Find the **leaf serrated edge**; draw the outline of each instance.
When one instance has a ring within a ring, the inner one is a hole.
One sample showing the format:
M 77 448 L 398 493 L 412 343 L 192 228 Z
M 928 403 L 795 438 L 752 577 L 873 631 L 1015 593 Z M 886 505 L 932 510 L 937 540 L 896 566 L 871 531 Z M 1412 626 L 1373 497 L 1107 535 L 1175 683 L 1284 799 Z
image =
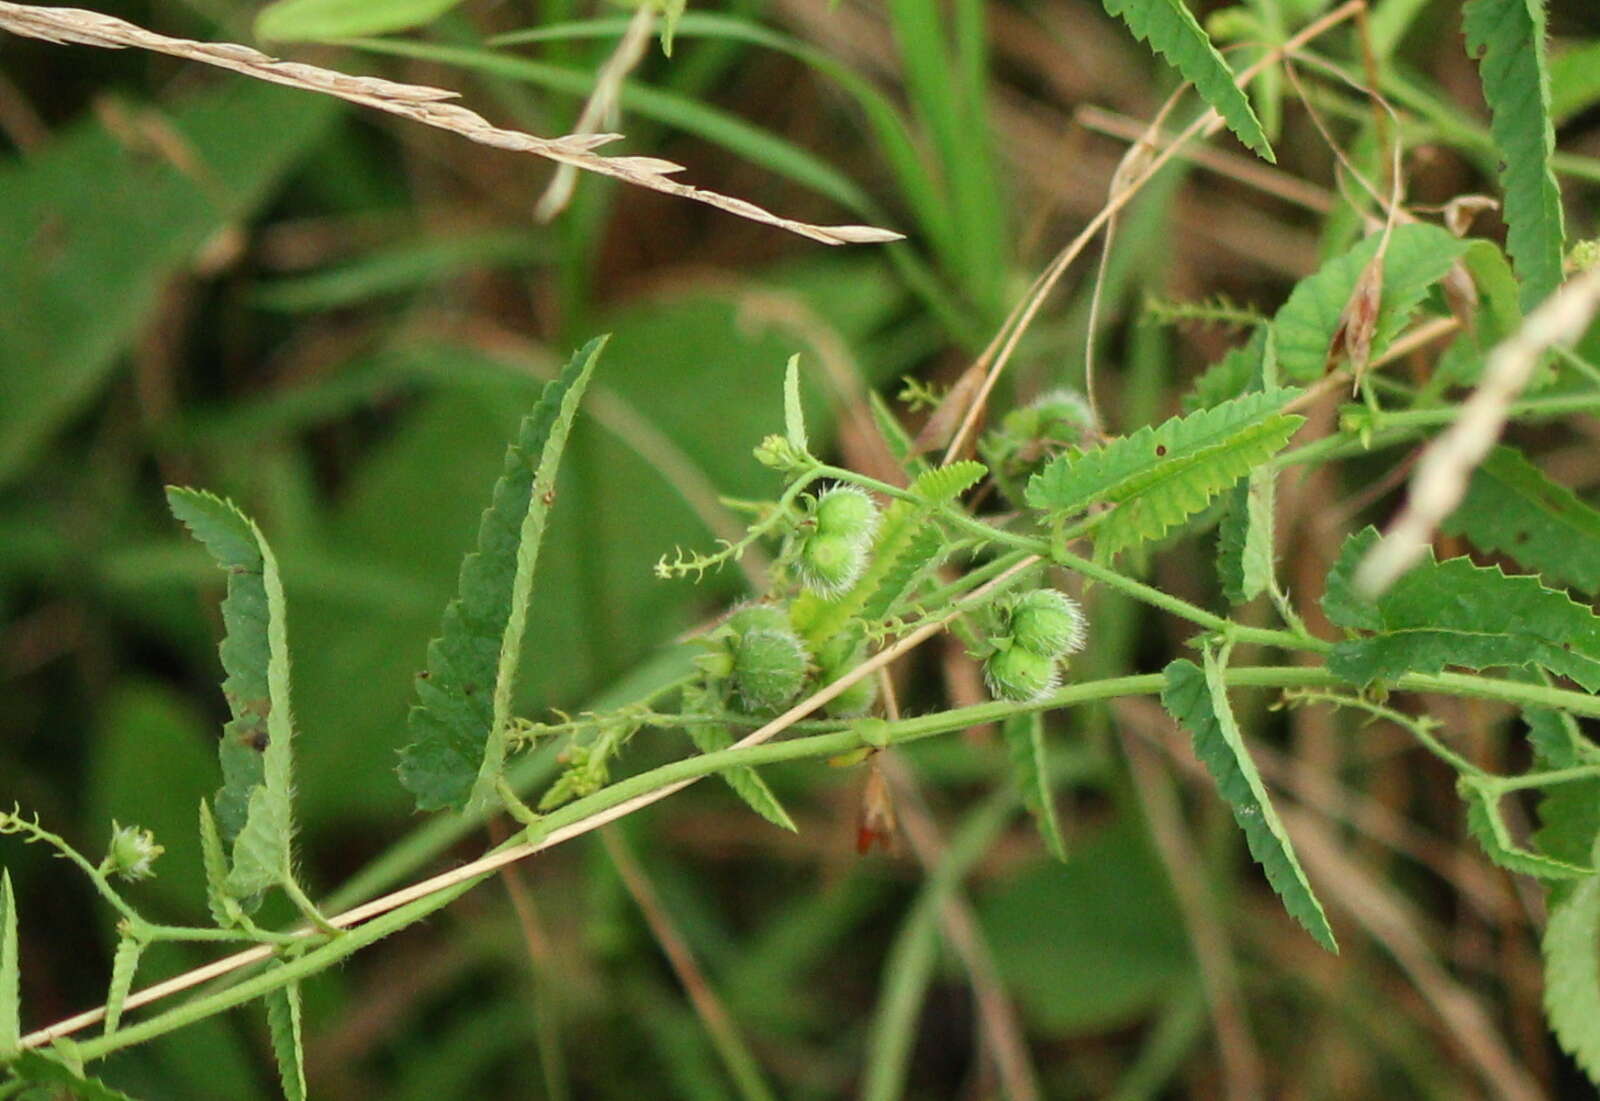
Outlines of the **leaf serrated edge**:
M 108 1036 L 114 1033 L 119 1027 L 125 1003 L 132 986 L 145 945 L 138 939 L 124 935 L 119 940 L 114 953 L 111 978 L 109 983 L 104 1016 L 104 1034 Z
M 0 1057 L 10 1057 L 20 1051 L 21 1028 L 20 1007 L 20 973 L 18 920 L 12 883 L 8 869 L 0 868 Z
M 1002 734 L 1007 746 L 1013 777 L 1020 789 L 1024 805 L 1034 820 L 1044 846 L 1051 855 L 1063 863 L 1068 862 L 1068 852 L 1060 824 L 1048 775 L 1048 756 L 1041 713 L 1013 716 L 1002 723 Z
M 265 1000 L 272 1049 L 286 1101 L 306 1101 L 307 1091 L 305 1075 L 300 986 L 299 982 L 290 982 L 268 993 Z

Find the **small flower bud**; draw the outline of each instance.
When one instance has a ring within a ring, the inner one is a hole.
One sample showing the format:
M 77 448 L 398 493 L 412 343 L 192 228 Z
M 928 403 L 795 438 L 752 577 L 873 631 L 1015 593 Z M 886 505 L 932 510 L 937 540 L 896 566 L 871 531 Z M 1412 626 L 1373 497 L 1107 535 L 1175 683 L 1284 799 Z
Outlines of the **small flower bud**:
M 775 434 L 766 437 L 754 450 L 754 456 L 758 462 L 767 467 L 784 473 L 790 473 L 803 470 L 814 461 L 784 436 Z
M 112 835 L 107 855 L 101 866 L 102 870 L 117 875 L 126 880 L 131 881 L 147 878 L 153 875 L 152 864 L 164 851 L 163 846 L 157 844 L 151 831 L 135 826 L 120 827 L 114 820 Z

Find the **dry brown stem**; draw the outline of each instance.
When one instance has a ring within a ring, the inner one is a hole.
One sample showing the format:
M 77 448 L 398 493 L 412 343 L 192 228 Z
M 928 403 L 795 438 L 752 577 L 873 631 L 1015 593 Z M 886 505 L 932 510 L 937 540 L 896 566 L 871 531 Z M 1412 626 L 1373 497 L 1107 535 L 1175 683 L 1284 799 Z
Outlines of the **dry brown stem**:
M 540 156 L 564 165 L 616 178 L 629 184 L 700 202 L 750 220 L 772 225 L 829 245 L 890 242 L 904 237 L 895 231 L 860 225 L 816 225 L 781 217 L 749 202 L 679 182 L 669 177 L 683 168 L 671 161 L 645 156 L 603 156 L 594 150 L 622 137 L 613 133 L 574 134 L 552 139 L 495 127 L 479 114 L 448 101 L 459 96 L 455 91 L 344 73 L 301 63 L 281 61 L 242 44 L 201 42 L 162 35 L 117 18 L 88 10 L 21 5 L 0 0 L 0 28 L 15 34 L 59 44 L 72 44 L 114 49 L 140 48 L 223 68 L 253 78 L 326 95 L 449 131 L 483 145 Z

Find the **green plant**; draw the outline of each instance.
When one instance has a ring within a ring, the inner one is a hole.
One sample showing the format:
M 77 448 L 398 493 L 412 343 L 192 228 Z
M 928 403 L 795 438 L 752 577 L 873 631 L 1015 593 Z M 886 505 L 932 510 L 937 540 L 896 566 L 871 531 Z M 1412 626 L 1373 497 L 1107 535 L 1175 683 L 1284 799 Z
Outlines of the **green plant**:
M 766 822 L 797 831 L 782 788 L 758 770 L 785 762 L 867 767 L 871 835 L 893 816 L 882 770 L 908 745 L 998 723 L 1006 768 L 935 869 L 895 944 L 864 1077 L 866 1097 L 902 1093 L 916 1006 L 936 967 L 939 927 L 964 872 L 1020 802 L 1050 855 L 1070 861 L 1059 798 L 1066 759 L 1045 715 L 1154 698 L 1183 731 L 1283 908 L 1320 946 L 1337 953 L 1336 909 L 1318 896 L 1329 863 L 1297 849 L 1293 817 L 1278 811 L 1251 741 L 1272 720 L 1260 703 L 1386 723 L 1453 773 L 1465 826 L 1492 862 L 1547 886 L 1545 1009 L 1558 1043 L 1600 1083 L 1600 981 L 1594 974 L 1600 915 L 1600 751 L 1581 726 L 1600 717 L 1600 619 L 1590 602 L 1600 581 L 1600 512 L 1502 437 L 1508 424 L 1600 410 L 1592 321 L 1600 304 L 1600 268 L 1562 272 L 1566 250 L 1541 6 L 1526 0 L 1472 0 L 1464 19 L 1493 119 L 1486 134 L 1458 134 L 1462 146 L 1501 158 L 1508 248 L 1422 220 L 1382 186 L 1404 148 L 1452 131 L 1387 56 L 1412 5 L 1385 4 L 1364 33 L 1371 89 L 1348 77 L 1323 37 L 1366 9 L 1278 3 L 1242 7 L 1234 23 L 1264 34 L 1258 58 L 1238 74 L 1179 0 L 1107 0 L 1106 9 L 1168 59 L 1208 106 L 1174 138 L 1152 128 L 1123 165 L 1108 202 L 1004 320 L 996 319 L 1004 222 L 988 155 L 962 146 L 981 132 L 981 108 L 939 85 L 945 61 L 967 82 L 983 82 L 981 9 L 960 2 L 949 43 L 906 0 L 890 12 L 937 172 L 903 155 L 910 123 L 852 81 L 928 246 L 888 245 L 910 293 L 960 341 L 992 318 L 999 330 L 966 379 L 941 393 L 920 437 L 878 399 L 871 442 L 891 463 L 870 472 L 831 463 L 807 409 L 810 359 L 791 358 L 781 386 L 769 375 L 771 433 L 753 450 L 767 493 L 733 503 L 749 520 L 713 550 L 677 550 L 657 562 L 658 585 L 748 566 L 751 583 L 668 657 L 669 671 L 629 698 L 577 712 L 522 712 L 530 620 L 553 548 L 544 539 L 564 499 L 560 471 L 609 365 L 606 337 L 581 345 L 517 425 L 413 691 L 398 776 L 418 810 L 510 819 L 515 829 L 477 859 L 373 899 L 318 902 L 299 868 L 295 751 L 303 740 L 291 701 L 291 649 L 302 669 L 319 658 L 295 646 L 284 575 L 260 525 L 213 493 L 169 487 L 168 507 L 226 575 L 221 656 L 229 718 L 220 743 L 221 788 L 198 809 L 207 924 L 155 922 L 113 881 L 149 878 L 168 837 L 115 823 L 107 856 L 96 862 L 20 807 L 0 814 L 0 831 L 49 848 L 74 865 L 118 921 L 104 1008 L 23 1034 L 18 915 L 29 903 L 0 881 L 0 1098 L 58 1087 L 91 1098 L 124 1096 L 85 1068 L 245 1003 L 263 1001 L 284 1094 L 306 1097 L 302 986 L 378 940 L 422 921 L 505 867 L 607 825 L 714 774 Z M 1356 241 L 1330 223 L 1327 259 L 1267 313 L 1165 304 L 1157 323 L 1224 320 L 1250 331 L 1184 389 L 1181 414 L 1131 417 L 1121 433 L 1096 418 L 1094 396 L 1053 389 L 976 428 L 1050 288 L 1099 227 L 1110 225 L 1191 138 L 1225 127 L 1270 161 L 1280 82 L 1250 83 L 1283 65 L 1333 75 L 1306 107 L 1359 119 L 1360 141 L 1334 149 L 1350 179 L 1345 214 L 1383 227 Z M 1344 540 L 1311 601 L 1292 592 L 1280 569 L 1277 493 L 1288 475 L 1348 465 L 1405 473 L 1385 452 L 1418 445 L 1409 501 L 1385 534 L 1366 526 Z M 682 121 L 879 221 L 879 210 L 825 164 L 675 96 L 637 91 L 622 103 Z M 950 633 L 966 645 L 993 699 L 963 704 L 896 685 L 890 671 L 922 644 Z M 439 17 L 451 4 L 400 5 L 354 25 L 315 0 L 284 0 L 262 13 L 261 32 L 288 38 L 380 33 Z M 1447 733 L 1446 717 L 1471 700 L 1516 713 L 1527 735 L 1527 769 L 1489 768 Z M 1131 649 L 1131 610 L 1139 608 L 1195 652 L 1148 673 L 1098 665 L 1097 650 Z M 740 20 L 671 10 L 662 37 L 756 41 L 826 69 L 816 53 Z M 365 43 L 552 85 L 568 78 L 478 45 Z M 139 968 L 154 945 L 236 944 L 238 953 L 136 994 Z M 737 1024 L 701 1005 L 718 1060 L 745 1097 L 771 1095 Z M 595 156 L 581 135 L 534 149 L 656 190 L 673 190 L 660 162 Z M 1151 584 L 1148 563 L 1180 540 L 1206 549 L 1204 576 Z M 832 243 L 887 242 L 895 233 L 795 222 L 758 210 L 750 217 Z M 127 1013 L 221 976 L 220 984 L 129 1024 Z M 535 29 L 553 39 L 614 33 L 603 22 Z M 1537 805 L 1538 830 L 1520 828 L 1520 799 Z M 683 731 L 698 753 L 681 755 L 672 732 Z

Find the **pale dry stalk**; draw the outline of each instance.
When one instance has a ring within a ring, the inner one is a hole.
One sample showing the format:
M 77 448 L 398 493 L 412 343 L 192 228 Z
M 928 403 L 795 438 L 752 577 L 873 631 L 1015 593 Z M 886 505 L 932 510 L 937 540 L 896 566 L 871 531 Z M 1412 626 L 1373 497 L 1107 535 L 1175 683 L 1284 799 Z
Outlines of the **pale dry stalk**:
M 326 95 L 452 132 L 483 145 L 539 156 L 573 168 L 616 178 L 626 183 L 702 203 L 830 245 L 890 242 L 904 237 L 895 231 L 860 225 L 817 225 L 785 218 L 746 201 L 676 181 L 670 176 L 684 169 L 673 162 L 646 156 L 604 156 L 594 150 L 621 137 L 618 133 L 574 134 L 552 139 L 493 126 L 479 114 L 447 101 L 458 97 L 455 91 L 344 73 L 301 63 L 281 61 L 247 46 L 228 43 L 207 43 L 162 35 L 117 18 L 88 10 L 21 5 L 0 0 L 0 28 L 15 34 L 59 44 L 78 44 L 112 49 L 139 48 L 220 67 L 256 79 Z

